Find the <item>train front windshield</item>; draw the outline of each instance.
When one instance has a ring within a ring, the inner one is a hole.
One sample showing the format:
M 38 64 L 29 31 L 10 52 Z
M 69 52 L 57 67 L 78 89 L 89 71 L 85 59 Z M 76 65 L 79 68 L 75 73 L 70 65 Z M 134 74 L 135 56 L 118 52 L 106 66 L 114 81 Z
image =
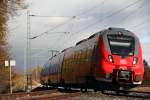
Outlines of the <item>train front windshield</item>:
M 116 55 L 125 56 L 133 56 L 134 54 L 134 38 L 130 36 L 118 35 L 108 35 L 108 39 L 110 47 L 111 53 Z

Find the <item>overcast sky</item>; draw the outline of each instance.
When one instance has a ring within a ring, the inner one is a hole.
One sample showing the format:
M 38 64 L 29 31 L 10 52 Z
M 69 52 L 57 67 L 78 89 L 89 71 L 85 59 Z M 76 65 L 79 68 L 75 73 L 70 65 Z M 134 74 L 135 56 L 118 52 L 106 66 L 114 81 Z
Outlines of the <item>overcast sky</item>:
M 30 17 L 31 29 L 31 37 L 38 35 L 44 32 L 50 33 L 39 37 L 31 41 L 32 53 L 32 66 L 34 67 L 35 65 L 46 61 L 50 55 L 49 50 L 61 50 L 67 47 L 72 46 L 78 41 L 87 37 L 95 32 L 105 29 L 109 27 L 121 27 L 131 31 L 135 33 L 140 39 L 143 51 L 143 58 L 147 60 L 150 65 L 150 31 L 149 27 L 150 23 L 150 1 L 148 0 L 92 0 L 27 0 L 27 4 L 29 5 L 30 14 L 42 16 L 57 16 L 55 17 Z M 9 30 L 8 41 L 12 48 L 11 48 L 10 52 L 12 56 L 17 62 L 17 69 L 19 70 L 23 69 L 25 62 L 25 54 L 26 44 L 27 22 L 27 10 L 22 10 L 18 12 L 18 16 L 11 18 L 9 22 L 8 21 L 9 26 Z M 55 32 L 69 32 L 69 34 L 59 33 L 52 33 Z

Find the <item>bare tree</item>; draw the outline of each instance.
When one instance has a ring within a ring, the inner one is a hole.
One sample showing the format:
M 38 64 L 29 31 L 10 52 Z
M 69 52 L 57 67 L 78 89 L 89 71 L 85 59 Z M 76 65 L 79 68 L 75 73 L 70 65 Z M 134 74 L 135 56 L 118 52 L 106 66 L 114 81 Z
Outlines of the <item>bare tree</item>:
M 7 21 L 8 21 L 10 17 L 15 16 L 17 14 L 17 10 L 19 9 L 23 9 L 25 7 L 24 4 L 24 0 L 0 0 L 0 92 L 4 91 L 2 90 L 8 90 L 5 88 L 9 87 L 9 68 L 4 66 L 4 62 L 6 59 L 10 59 L 11 57 L 9 53 L 9 49 L 10 49 L 7 42 L 7 35 L 8 37 L 7 31 L 8 27 L 7 26 Z

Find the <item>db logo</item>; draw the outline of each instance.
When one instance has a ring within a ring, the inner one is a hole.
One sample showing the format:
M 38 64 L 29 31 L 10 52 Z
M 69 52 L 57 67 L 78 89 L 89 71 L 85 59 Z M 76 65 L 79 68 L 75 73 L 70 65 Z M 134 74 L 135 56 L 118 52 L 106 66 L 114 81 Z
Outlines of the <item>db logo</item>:
M 125 59 L 121 59 L 120 62 L 120 64 L 127 64 L 127 61 Z

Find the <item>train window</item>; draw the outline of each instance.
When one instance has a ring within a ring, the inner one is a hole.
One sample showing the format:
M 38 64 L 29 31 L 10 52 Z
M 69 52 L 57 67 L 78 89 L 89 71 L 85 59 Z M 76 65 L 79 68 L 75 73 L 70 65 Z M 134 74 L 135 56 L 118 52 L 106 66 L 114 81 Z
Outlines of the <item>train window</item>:
M 76 59 L 78 60 L 79 57 L 78 56 L 79 53 L 76 54 Z
M 82 51 L 79 51 L 79 59 L 81 60 L 82 55 Z
M 81 58 L 82 56 L 82 51 L 80 51 L 78 55 L 80 60 L 79 61 L 83 58 Z
M 85 51 L 86 50 L 82 51 L 82 58 L 84 62 L 85 56 Z
M 71 68 L 72 64 L 72 58 L 70 58 L 70 65 L 69 65 Z
M 80 55 L 78 51 L 77 56 L 77 58 L 78 60 Z
M 74 56 L 75 59 L 77 59 L 77 53 L 75 53 Z
M 89 54 L 89 49 L 87 49 L 87 58 L 86 58 L 88 62 L 89 60 L 89 56 L 90 52 Z
M 77 59 L 77 53 L 74 54 L 74 59 Z
M 71 62 L 71 67 L 74 63 L 74 59 L 72 57 Z
M 78 53 L 78 59 L 80 59 L 81 58 L 80 53 L 79 51 Z
M 83 61 L 83 54 L 84 56 L 83 52 L 84 54 L 83 50 L 81 50 L 80 54 L 81 58 L 80 56 L 81 61 Z
M 93 51 L 91 48 L 89 51 L 89 60 L 91 60 L 92 55 Z
M 88 55 L 87 51 L 88 52 L 86 48 L 85 53 L 85 60 L 87 57 L 87 53 Z
M 68 65 L 68 60 L 66 60 L 66 64 L 65 67 L 69 66 Z
M 72 60 L 73 60 L 71 56 L 70 61 L 70 67 L 72 64 Z
M 130 36 L 131 37 L 127 36 L 122 35 L 124 36 L 116 36 L 110 35 L 112 36 L 108 36 L 108 39 L 110 47 L 112 54 L 114 54 L 124 56 L 132 56 L 134 53 L 134 38 Z
M 76 64 L 76 52 L 74 55 L 74 64 Z
M 75 56 L 75 52 L 73 55 L 73 59 L 75 60 L 76 59 Z
M 68 60 L 68 66 L 70 66 L 70 57 Z
M 68 60 L 67 58 L 66 65 L 65 67 L 67 68 L 67 67 L 69 63 L 68 64 Z
M 85 54 L 85 59 L 87 62 L 88 54 L 88 49 L 86 49 Z
M 69 59 L 67 59 L 67 66 L 66 67 L 70 66 L 69 65 Z
M 76 53 L 76 65 L 78 63 L 79 55 L 80 54 Z
M 71 56 L 71 62 L 74 58 L 73 53 Z

